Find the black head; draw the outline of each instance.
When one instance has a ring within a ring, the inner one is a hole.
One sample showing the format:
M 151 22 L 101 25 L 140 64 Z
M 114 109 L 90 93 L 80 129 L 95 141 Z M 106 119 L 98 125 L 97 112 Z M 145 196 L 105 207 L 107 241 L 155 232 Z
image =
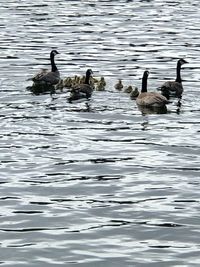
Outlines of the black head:
M 188 63 L 187 61 L 182 58 L 178 60 L 178 63 L 181 65 Z
M 149 75 L 149 71 L 147 70 L 145 70 L 143 74 L 143 78 L 146 78 L 147 79 Z
M 56 50 L 52 50 L 50 54 L 50 56 L 54 56 L 60 53 Z
M 90 69 L 89 68 L 86 72 L 86 76 L 90 77 L 93 73 L 94 72 Z

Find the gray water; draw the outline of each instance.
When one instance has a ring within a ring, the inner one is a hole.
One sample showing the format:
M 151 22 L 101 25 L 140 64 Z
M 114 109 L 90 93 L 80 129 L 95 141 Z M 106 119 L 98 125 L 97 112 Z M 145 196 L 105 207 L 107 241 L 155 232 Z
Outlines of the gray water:
M 200 195 L 199 191 L 200 159 L 200 97 L 199 93 L 200 81 L 200 0 L 100 1 L 58 1 L 0 0 L 0 7 L 0 128 L 0 266 L 80 266 L 84 267 L 135 266 L 200 266 Z M 26 80 L 43 67 L 49 67 L 49 52 L 53 47 L 61 53 L 55 58 L 62 77 L 85 73 L 87 68 L 92 68 L 95 76 L 104 76 L 107 82 L 106 92 L 94 92 L 91 101 L 69 104 L 66 99 L 67 93 L 57 93 L 52 97 L 48 94 L 36 96 L 25 89 L 31 83 Z M 148 87 L 153 91 L 166 80 L 175 78 L 176 61 L 182 56 L 189 62 L 182 70 L 184 93 L 179 104 L 176 98 L 170 103 L 166 114 L 143 114 L 127 94 L 115 90 L 114 85 L 120 77 L 125 85 L 131 84 L 140 87 L 142 73 L 147 68 L 150 72 Z

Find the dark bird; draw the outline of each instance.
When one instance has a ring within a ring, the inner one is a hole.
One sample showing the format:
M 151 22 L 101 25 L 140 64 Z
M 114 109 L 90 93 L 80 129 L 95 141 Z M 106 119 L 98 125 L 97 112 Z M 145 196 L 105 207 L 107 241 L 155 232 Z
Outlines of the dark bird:
M 142 79 L 142 87 L 141 92 L 137 98 L 136 97 L 136 102 L 139 106 L 150 107 L 148 108 L 154 107 L 158 108 L 163 107 L 167 104 L 169 103 L 169 102 L 166 97 L 160 94 L 161 93 L 153 92 L 147 92 L 147 81 L 149 73 L 147 70 L 145 71 L 144 71 Z
M 60 74 L 55 63 L 54 59 L 55 55 L 60 54 L 56 51 L 58 50 L 52 50 L 50 54 L 51 70 L 52 71 L 45 70 L 47 69 L 42 69 L 42 71 L 41 71 L 33 77 L 32 76 L 32 81 L 36 84 L 50 85 L 54 85 L 58 83 L 60 79 Z
M 86 72 L 85 80 L 84 83 L 78 84 L 71 88 L 70 97 L 69 96 L 68 100 L 70 103 L 75 100 L 78 100 L 84 98 L 89 99 L 91 96 L 93 91 L 93 87 L 90 83 L 90 78 L 93 73 L 91 69 L 88 69 Z
M 116 90 L 121 91 L 123 88 L 122 80 L 120 78 L 118 81 L 114 86 Z
M 162 94 L 168 98 L 171 96 L 180 97 L 181 97 L 182 93 L 183 93 L 183 89 L 181 75 L 181 66 L 186 63 L 188 63 L 187 61 L 183 59 L 179 59 L 177 62 L 176 73 L 176 77 L 175 81 L 169 81 L 165 82 L 161 87 L 158 88 L 161 90 Z

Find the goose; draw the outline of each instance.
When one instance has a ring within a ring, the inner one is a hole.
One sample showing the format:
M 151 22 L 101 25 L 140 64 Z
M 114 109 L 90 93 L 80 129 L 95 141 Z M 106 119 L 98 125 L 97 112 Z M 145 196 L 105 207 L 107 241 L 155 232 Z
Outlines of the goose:
M 166 97 L 173 96 L 180 97 L 182 95 L 183 89 L 181 75 L 181 66 L 186 63 L 188 63 L 187 61 L 182 58 L 177 61 L 176 73 L 176 77 L 175 81 L 168 81 L 166 82 L 160 87 L 162 94 L 166 96 Z
M 77 75 L 75 75 L 75 76 L 71 78 L 72 83 L 71 86 L 72 87 L 73 87 L 81 83 L 81 77 Z
M 131 85 L 127 86 L 123 91 L 125 93 L 130 94 L 132 92 L 133 88 Z
M 63 92 L 64 84 L 64 83 L 63 79 L 58 80 L 60 81 L 55 85 L 55 90 L 60 90 L 60 92 Z
M 116 88 L 114 89 L 121 91 L 123 88 L 122 80 L 120 78 L 117 83 L 116 83 L 114 87 Z
M 132 91 L 130 93 L 130 98 L 132 99 L 136 99 L 138 97 L 139 93 L 139 92 L 137 87 L 134 88 L 136 89 L 132 89 Z
M 73 82 L 71 77 L 66 77 L 63 81 L 63 86 L 67 88 L 70 88 L 72 86 Z
M 104 86 L 106 86 L 106 82 L 104 77 L 102 75 L 99 82 Z
M 96 91 L 104 91 L 105 90 L 106 82 L 104 77 L 102 76 L 98 82 L 97 81 L 96 87 Z
M 144 71 L 142 79 L 142 87 L 141 92 L 137 98 L 136 99 L 136 103 L 140 106 L 151 108 L 158 107 L 163 107 L 169 102 L 166 97 L 160 94 L 161 93 L 153 92 L 147 92 L 147 81 L 149 73 L 149 71 L 145 70 L 147 71 Z
M 75 85 L 71 90 L 70 97 L 69 96 L 68 100 L 70 103 L 74 100 L 79 100 L 77 99 L 85 98 L 87 99 L 91 97 L 93 91 L 93 87 L 90 84 L 90 78 L 92 74 L 93 73 L 91 69 L 88 69 L 86 72 L 85 80 L 84 83 Z
M 42 69 L 42 71 L 35 75 L 32 79 L 35 85 L 47 85 L 51 86 L 57 84 L 59 82 L 60 78 L 60 74 L 56 66 L 54 59 L 55 55 L 60 54 L 56 51 L 58 50 L 52 50 L 50 53 L 51 71 L 45 70 L 47 69 Z

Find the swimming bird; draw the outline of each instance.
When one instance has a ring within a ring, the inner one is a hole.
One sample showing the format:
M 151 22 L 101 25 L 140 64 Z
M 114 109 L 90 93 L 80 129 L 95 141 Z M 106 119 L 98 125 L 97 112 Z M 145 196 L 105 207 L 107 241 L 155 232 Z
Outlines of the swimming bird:
M 122 80 L 120 78 L 117 83 L 116 83 L 114 87 L 116 88 L 114 89 L 121 91 L 123 88 Z
M 102 76 L 98 82 L 97 81 L 96 88 L 95 86 L 96 91 L 104 91 L 105 90 L 106 82 L 104 77 Z
M 132 99 L 136 99 L 138 97 L 139 93 L 138 88 L 136 87 L 133 89 L 132 90 L 130 93 L 130 98 Z
M 123 91 L 125 93 L 131 94 L 130 93 L 132 92 L 133 88 L 131 85 L 127 86 Z
M 55 55 L 60 54 L 56 51 L 58 50 L 52 50 L 50 54 L 51 70 L 51 71 L 46 70 L 48 69 L 42 69 L 42 71 L 35 75 L 32 79 L 35 85 L 45 85 L 50 86 L 54 85 L 58 83 L 60 79 L 60 74 L 55 63 L 54 59 Z
M 153 92 L 147 92 L 147 81 L 149 73 L 149 71 L 145 70 L 147 71 L 144 71 L 142 79 L 142 87 L 141 92 L 137 98 L 136 99 L 136 103 L 140 106 L 148 107 L 150 108 L 159 107 L 163 107 L 169 102 L 166 97 L 160 94 L 161 93 Z
M 60 81 L 55 85 L 55 90 L 60 90 L 60 92 L 63 92 L 64 84 L 64 83 L 63 79 L 58 80 Z
M 86 72 L 85 80 L 84 83 L 75 85 L 71 90 L 70 97 L 69 96 L 68 100 L 70 103 L 74 100 L 79 100 L 77 99 L 85 98 L 87 99 L 91 97 L 93 90 L 93 86 L 90 85 L 90 78 L 93 73 L 91 69 L 88 69 Z
M 101 75 L 100 80 L 99 82 L 104 86 L 106 86 L 106 82 L 104 77 L 102 76 Z
M 67 88 L 70 88 L 72 86 L 73 82 L 71 77 L 66 77 L 63 81 L 63 86 Z
M 183 89 L 181 75 L 181 66 L 186 63 L 188 63 L 187 61 L 181 58 L 177 62 L 176 73 L 176 77 L 175 81 L 168 81 L 163 84 L 160 88 L 161 91 L 164 96 L 168 97 L 172 96 L 179 97 L 182 95 L 183 91 Z

